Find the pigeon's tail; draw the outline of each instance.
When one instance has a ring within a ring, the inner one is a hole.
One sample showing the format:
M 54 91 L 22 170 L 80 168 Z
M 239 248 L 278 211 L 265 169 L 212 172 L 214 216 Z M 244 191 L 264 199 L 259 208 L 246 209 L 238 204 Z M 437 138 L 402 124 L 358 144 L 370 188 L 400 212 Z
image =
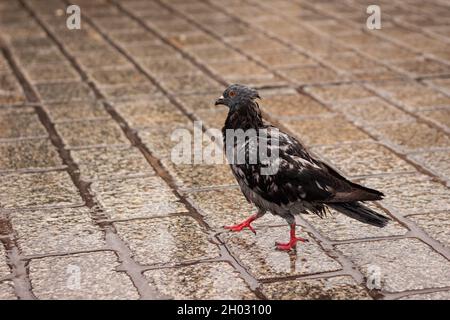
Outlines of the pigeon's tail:
M 327 205 L 340 212 L 352 218 L 362 222 L 368 224 L 379 227 L 383 227 L 387 225 L 387 224 L 390 219 L 374 211 L 360 203 L 356 202 L 349 202 L 345 203 L 339 203 L 327 204 Z

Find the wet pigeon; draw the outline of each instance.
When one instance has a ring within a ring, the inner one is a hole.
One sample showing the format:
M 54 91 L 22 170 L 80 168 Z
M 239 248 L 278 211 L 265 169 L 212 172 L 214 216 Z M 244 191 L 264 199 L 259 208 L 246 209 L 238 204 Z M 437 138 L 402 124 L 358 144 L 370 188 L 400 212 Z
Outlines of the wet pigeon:
M 299 141 L 275 127 L 264 122 L 258 104 L 255 100 L 260 97 L 257 91 L 242 85 L 235 84 L 230 86 L 224 91 L 222 96 L 216 100 L 215 105 L 224 105 L 230 108 L 223 129 L 224 145 L 226 153 L 232 171 L 239 184 L 241 189 L 247 200 L 258 208 L 258 212 L 239 224 L 224 227 L 232 231 L 240 231 L 247 228 L 256 233 L 250 223 L 268 212 L 280 216 L 290 224 L 290 241 L 286 243 L 276 243 L 278 250 L 289 250 L 295 247 L 298 241 L 304 242 L 308 240 L 295 236 L 295 215 L 302 213 L 313 213 L 322 217 L 326 215 L 328 207 L 332 208 L 352 218 L 377 227 L 384 227 L 390 219 L 366 207 L 360 201 L 373 201 L 382 199 L 383 193 L 349 181 L 326 163 L 313 157 Z M 252 154 L 266 144 L 266 157 L 261 157 L 259 151 L 255 162 Z M 236 138 L 238 132 L 257 132 L 253 136 L 249 134 L 245 139 Z M 264 172 L 269 166 L 275 170 Z M 277 153 L 277 157 L 271 157 Z

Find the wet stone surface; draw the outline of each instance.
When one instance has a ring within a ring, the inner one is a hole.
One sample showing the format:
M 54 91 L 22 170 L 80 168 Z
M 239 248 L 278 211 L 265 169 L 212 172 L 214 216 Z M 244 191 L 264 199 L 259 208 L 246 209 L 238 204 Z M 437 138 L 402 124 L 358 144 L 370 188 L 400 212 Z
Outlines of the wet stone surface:
M 13 92 L 7 91 L 9 92 L 1 92 L 0 95 L 0 104 L 6 104 L 4 105 L 13 104 L 18 104 L 22 103 L 26 101 L 26 99 L 23 93 L 19 92 Z
M 78 192 L 67 173 L 62 170 L 57 172 L 34 173 L 20 174 L 10 174 L 0 175 L 0 208 L 16 208 L 34 206 L 46 206 L 69 205 L 75 205 L 82 204 L 82 200 Z
M 161 126 L 171 126 L 174 130 L 177 123 L 181 124 L 186 123 L 189 119 L 178 110 L 172 103 L 165 99 L 156 97 L 152 99 L 140 101 L 129 101 L 115 104 L 115 108 L 129 124 L 131 127 L 138 128 L 144 128 L 146 127 L 153 128 Z
M 213 104 L 218 97 L 218 92 L 212 91 L 211 93 L 199 94 L 185 95 L 177 96 L 176 98 L 188 111 L 193 112 L 204 109 L 211 110 L 217 110 L 218 107 L 220 108 L 220 106 L 216 106 Z
M 358 285 L 350 276 L 342 276 L 340 277 L 336 277 L 319 279 L 297 280 L 292 280 L 280 282 L 276 282 L 263 285 L 263 293 L 267 295 L 270 299 L 285 300 L 349 300 L 367 300 L 371 299 L 370 295 L 362 285 Z
M 8 142 L 0 143 L 0 171 L 7 170 L 29 169 L 44 168 L 62 166 L 62 162 L 55 148 L 48 139 L 31 139 L 29 140 L 24 140 L 12 142 Z
M 369 136 L 350 123 L 339 117 L 327 117 L 320 119 L 296 120 L 292 120 L 285 123 L 288 128 L 303 142 L 307 145 L 319 145 L 334 144 L 342 142 L 359 141 L 369 139 Z
M 171 213 L 186 212 L 186 209 L 176 196 L 162 179 L 158 177 L 138 177 L 134 178 L 109 180 L 107 181 L 98 181 L 93 183 L 91 188 L 96 195 L 100 203 L 106 208 L 111 219 L 128 219 L 166 215 Z
M 113 120 L 99 120 L 97 121 L 86 121 L 68 122 L 57 124 L 56 127 L 62 137 L 64 142 L 68 148 L 79 147 L 112 145 L 129 144 L 129 142 L 120 128 Z
M 39 255 L 61 253 L 99 249 L 105 246 L 103 234 L 98 228 L 93 225 L 89 210 L 82 208 L 65 208 L 63 209 L 35 210 L 30 211 L 14 212 L 10 214 L 10 220 L 14 230 L 18 238 L 18 245 L 23 255 Z
M 151 74 L 155 74 L 159 77 L 172 74 L 172 75 L 176 74 L 193 73 L 197 71 L 194 66 L 190 63 L 183 59 L 179 58 L 169 58 L 162 57 L 158 58 L 140 59 L 141 64 L 146 67 L 146 68 Z
M 443 109 L 433 110 L 418 112 L 417 114 L 420 116 L 424 117 L 429 120 L 447 128 L 450 128 L 450 108 L 448 109 Z
M 440 242 L 445 246 L 450 247 L 450 212 L 444 212 L 442 213 L 438 213 L 419 215 L 414 215 L 408 216 L 408 220 L 409 219 L 415 222 L 415 223 L 432 237 Z
M 439 106 L 448 105 L 450 102 L 450 97 L 446 96 L 430 87 L 425 86 L 414 83 L 392 82 L 394 83 L 387 83 L 383 85 L 377 84 L 374 88 L 388 94 L 392 100 L 403 105 L 405 107 L 410 110 L 429 109 L 430 106 Z
M 398 148 L 407 152 L 424 150 L 432 148 L 446 147 L 450 145 L 450 138 L 445 133 L 426 124 L 414 122 L 408 122 L 404 123 L 387 124 L 369 128 L 373 133 L 381 139 L 387 141 Z
M 256 207 L 248 203 L 238 187 L 226 189 L 207 191 L 203 191 L 190 193 L 188 197 L 193 206 L 196 207 L 203 216 L 208 225 L 216 230 L 223 231 L 222 227 L 239 223 L 258 211 Z M 265 215 L 252 223 L 256 230 L 259 226 L 266 225 L 285 224 L 284 220 L 270 214 Z
M 221 130 L 224 126 L 225 121 L 227 117 L 228 111 L 226 108 L 217 108 L 219 109 L 211 110 L 197 110 L 196 115 L 199 120 L 206 128 L 211 129 L 217 130 L 221 131 Z
M 154 85 L 149 82 L 139 82 L 137 83 L 126 84 L 108 85 L 99 85 L 100 90 L 106 98 L 110 101 L 118 101 L 134 99 L 142 99 L 151 100 L 156 95 L 161 94 Z
M 47 132 L 40 122 L 37 116 L 31 108 L 22 109 L 22 112 L 7 108 L 8 109 L 0 109 L 0 140 L 4 139 L 19 138 L 32 137 L 47 136 Z
M 115 270 L 119 265 L 116 255 L 112 252 L 102 251 L 103 252 L 87 253 L 64 256 L 57 256 L 38 259 L 32 259 L 29 264 L 30 279 L 34 294 L 40 299 L 74 299 L 137 299 L 139 296 L 129 277 L 125 274 Z M 79 274 L 80 281 L 79 285 L 68 277 L 76 273 Z
M 74 159 L 78 164 L 83 180 L 91 180 L 104 179 L 141 174 L 154 174 L 154 170 L 146 160 L 142 153 L 136 147 L 105 147 L 103 148 L 99 148 L 79 150 L 72 150 L 71 153 Z
M 371 226 L 350 218 L 334 210 L 331 210 L 331 216 L 327 216 L 326 218 L 322 219 L 316 215 L 302 215 L 315 228 L 329 239 L 334 241 L 338 241 L 358 239 L 364 239 L 378 237 L 386 237 L 398 235 L 405 235 L 409 230 L 394 220 L 390 221 L 386 227 L 382 228 Z M 374 205 L 369 205 L 370 208 L 386 216 L 385 213 Z
M 0 299 L 23 298 L 27 295 L 19 285 L 30 280 L 32 295 L 39 299 L 127 299 L 148 298 L 150 290 L 178 299 L 373 299 L 387 298 L 448 299 L 450 185 L 450 96 L 447 4 L 439 0 L 426 1 L 417 11 L 397 3 L 383 4 L 396 21 L 385 21 L 376 35 L 361 30 L 361 22 L 367 19 L 358 0 L 348 0 L 346 5 L 328 1 L 290 2 L 224 1 L 128 1 L 78 0 L 85 18 L 81 30 L 68 30 L 62 1 L 23 1 L 0 1 L 0 38 L 5 38 L 0 55 L 0 237 L 19 254 L 10 266 L 20 271 L 22 260 L 30 273 L 11 275 L 4 246 L 0 244 Z M 229 232 L 221 227 L 238 223 L 257 211 L 245 200 L 223 156 L 221 144 L 212 142 L 209 136 L 194 142 L 194 121 L 200 120 L 208 134 L 222 141 L 220 132 L 229 109 L 213 104 L 229 83 L 240 83 L 257 88 L 262 99 L 258 101 L 265 119 L 297 137 L 316 155 L 353 181 L 384 191 L 386 199 L 367 206 L 393 218 L 386 228 L 371 227 L 338 213 L 323 220 L 311 214 L 298 217 L 298 235 L 311 239 L 290 253 L 275 250 L 275 241 L 287 241 L 289 228 L 284 220 L 269 213 L 254 223 L 257 235 L 245 230 L 240 233 Z M 382 293 L 368 291 L 367 279 L 378 266 L 381 275 Z M 303 224 L 309 227 L 314 235 L 300 231 Z
M 415 168 L 391 152 L 381 144 L 373 143 L 353 143 L 351 144 L 341 144 L 338 146 L 323 146 L 311 148 L 311 151 L 320 156 L 334 167 L 339 169 L 347 176 L 370 175 L 384 173 L 409 172 L 413 172 Z
M 55 122 L 66 121 L 87 119 L 102 118 L 108 118 L 109 116 L 103 106 L 99 103 L 87 101 L 82 102 L 62 103 L 46 104 L 45 108 L 48 112 L 51 118 Z
M 31 81 L 35 83 L 40 83 L 50 81 L 55 82 L 63 80 L 68 81 L 66 80 L 79 81 L 80 77 L 77 73 L 69 64 L 65 63 L 53 63 L 51 64 L 36 64 L 32 66 L 28 66 L 26 69 L 27 74 Z
M 301 66 L 299 67 L 289 68 L 281 71 L 284 75 L 292 79 L 297 83 L 301 84 L 312 83 L 322 83 L 333 82 L 337 80 L 338 78 L 337 74 L 332 70 L 324 67 L 318 66 Z
M 256 299 L 255 295 L 251 292 L 237 272 L 229 265 L 223 262 L 215 262 L 213 263 L 201 263 L 189 266 L 173 269 L 174 268 L 151 270 L 144 273 L 150 284 L 154 286 L 161 292 L 175 299 Z
M 114 223 L 120 237 L 128 243 L 136 261 L 142 265 L 165 264 L 169 263 L 173 264 L 202 259 L 215 258 L 219 256 L 219 250 L 217 246 L 211 242 L 208 236 L 193 218 L 185 216 L 172 217 L 149 219 L 140 219 Z
M 249 231 L 237 233 L 228 232 L 224 232 L 220 237 L 231 251 L 253 275 L 259 279 L 272 278 L 287 276 L 313 274 L 321 272 L 341 270 L 340 264 L 325 253 L 314 240 L 310 235 L 303 232 L 298 227 L 298 235 L 309 239 L 309 242 L 303 243 L 298 243 L 296 252 L 286 252 L 275 250 L 275 241 L 287 242 L 289 230 L 287 225 L 284 227 L 267 227 L 260 230 L 256 236 Z
M 440 184 L 423 175 L 413 175 L 407 174 L 393 177 L 381 177 L 367 178 L 360 181 L 364 185 L 382 191 L 386 196 L 381 203 L 382 206 L 395 213 L 405 215 L 417 213 L 426 213 L 434 211 L 450 210 L 450 195 L 447 188 Z
M 92 100 L 94 97 L 94 95 L 87 85 L 83 83 L 79 82 L 64 82 L 60 83 L 44 83 L 36 85 L 36 88 L 42 100 L 46 102 L 65 102 L 85 100 Z
M 77 54 L 76 58 L 80 63 L 83 66 L 87 68 L 93 67 L 97 68 L 113 66 L 128 65 L 127 61 L 123 58 L 117 53 L 113 51 L 109 50 L 101 50 L 101 49 L 94 52 L 90 52 L 84 53 L 82 52 Z
M 413 120 L 413 117 L 394 106 L 387 103 L 380 98 L 370 98 L 372 99 L 360 100 L 353 102 L 348 102 L 337 105 L 334 105 L 334 109 L 338 110 L 360 123 L 374 124 L 382 122 L 399 121 L 408 121 Z
M 214 165 L 198 164 L 175 164 L 164 158 L 163 164 L 173 176 L 178 186 L 184 189 L 191 188 L 196 188 L 218 186 L 238 185 L 230 169 L 228 164 L 218 164 Z
M 168 127 L 163 127 L 147 129 L 147 128 L 139 130 L 138 135 L 142 142 L 145 146 L 155 157 L 160 158 L 170 158 L 174 149 L 179 143 L 184 141 L 187 136 L 192 146 L 193 140 L 193 124 L 188 122 L 179 125 L 180 126 L 176 129 L 180 129 L 181 136 L 174 134 L 174 128 Z M 193 153 L 193 147 L 189 150 Z
M 3 246 L 4 245 L 0 246 L 0 279 L 7 276 L 9 273 L 10 275 L 10 269 L 7 264 L 6 255 L 6 254 L 5 250 Z
M 185 74 L 181 75 L 176 75 L 168 77 L 162 78 L 161 82 L 164 87 L 171 92 L 178 94 L 196 93 L 207 92 L 214 90 L 219 92 L 223 89 L 218 83 L 205 76 L 201 74 Z
M 134 69 L 120 69 L 115 68 L 111 69 L 96 70 L 92 74 L 92 78 L 101 85 L 112 85 L 124 83 L 136 83 L 145 81 L 145 77 L 136 70 Z
M 13 300 L 18 298 L 15 296 L 14 289 L 12 281 L 3 281 L 5 282 L 0 282 L 0 300 Z
M 263 111 L 268 112 L 268 113 L 277 117 L 302 116 L 312 116 L 320 114 L 325 114 L 330 112 L 328 109 L 315 100 L 308 96 L 299 94 L 285 95 L 281 95 L 275 94 L 272 96 L 270 96 L 261 101 L 260 105 Z
M 419 161 L 423 166 L 439 175 L 443 176 L 447 179 L 450 179 L 450 161 L 448 161 L 450 158 L 450 151 L 436 151 L 434 152 L 428 152 L 415 154 L 410 157 L 415 160 Z
M 337 248 L 352 260 L 365 275 L 367 277 L 371 265 L 379 268 L 381 275 L 381 289 L 390 292 L 398 292 L 417 289 L 447 287 L 450 283 L 450 266 L 445 258 L 433 251 L 430 247 L 416 239 L 403 239 L 399 240 L 389 240 L 338 245 Z

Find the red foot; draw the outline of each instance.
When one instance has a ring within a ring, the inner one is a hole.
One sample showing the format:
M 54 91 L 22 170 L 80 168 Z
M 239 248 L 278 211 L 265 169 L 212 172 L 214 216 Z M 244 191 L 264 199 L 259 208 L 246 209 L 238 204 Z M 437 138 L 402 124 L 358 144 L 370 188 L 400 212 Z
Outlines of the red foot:
M 305 242 L 310 242 L 308 241 L 310 240 L 299 237 L 296 237 L 295 234 L 295 224 L 293 224 L 291 225 L 290 236 L 290 241 L 287 243 L 282 243 L 276 242 L 277 249 L 280 250 L 285 251 L 289 251 L 294 248 L 295 248 L 298 241 Z
M 241 231 L 245 228 L 247 228 L 251 230 L 255 235 L 256 233 L 255 229 L 251 226 L 251 222 L 255 220 L 257 217 L 256 213 L 255 215 L 253 215 L 241 223 L 231 226 L 224 226 L 224 228 L 229 230 L 237 232 Z

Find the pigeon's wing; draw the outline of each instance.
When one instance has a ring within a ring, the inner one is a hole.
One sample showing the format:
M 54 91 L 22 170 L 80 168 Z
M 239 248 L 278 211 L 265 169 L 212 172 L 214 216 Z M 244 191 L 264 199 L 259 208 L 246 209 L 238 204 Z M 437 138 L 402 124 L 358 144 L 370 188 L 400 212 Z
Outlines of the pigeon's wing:
M 348 181 L 328 165 L 312 157 L 299 141 L 280 131 L 272 131 L 269 135 L 270 144 L 277 140 L 277 145 L 272 144 L 270 148 L 271 152 L 278 152 L 268 163 L 278 169 L 273 171 L 273 174 L 261 174 L 265 163 L 235 165 L 233 170 L 237 178 L 265 200 L 281 205 L 288 205 L 300 201 L 315 203 L 324 203 L 358 201 L 379 199 L 379 196 L 372 195 L 371 190 Z
M 326 169 L 328 173 L 336 179 L 343 181 L 351 187 L 351 192 L 337 192 L 335 196 L 331 202 L 337 202 L 360 201 L 371 201 L 380 200 L 384 197 L 383 193 L 377 190 L 366 187 L 355 183 L 348 180 L 337 172 L 332 167 L 322 161 L 321 163 Z

